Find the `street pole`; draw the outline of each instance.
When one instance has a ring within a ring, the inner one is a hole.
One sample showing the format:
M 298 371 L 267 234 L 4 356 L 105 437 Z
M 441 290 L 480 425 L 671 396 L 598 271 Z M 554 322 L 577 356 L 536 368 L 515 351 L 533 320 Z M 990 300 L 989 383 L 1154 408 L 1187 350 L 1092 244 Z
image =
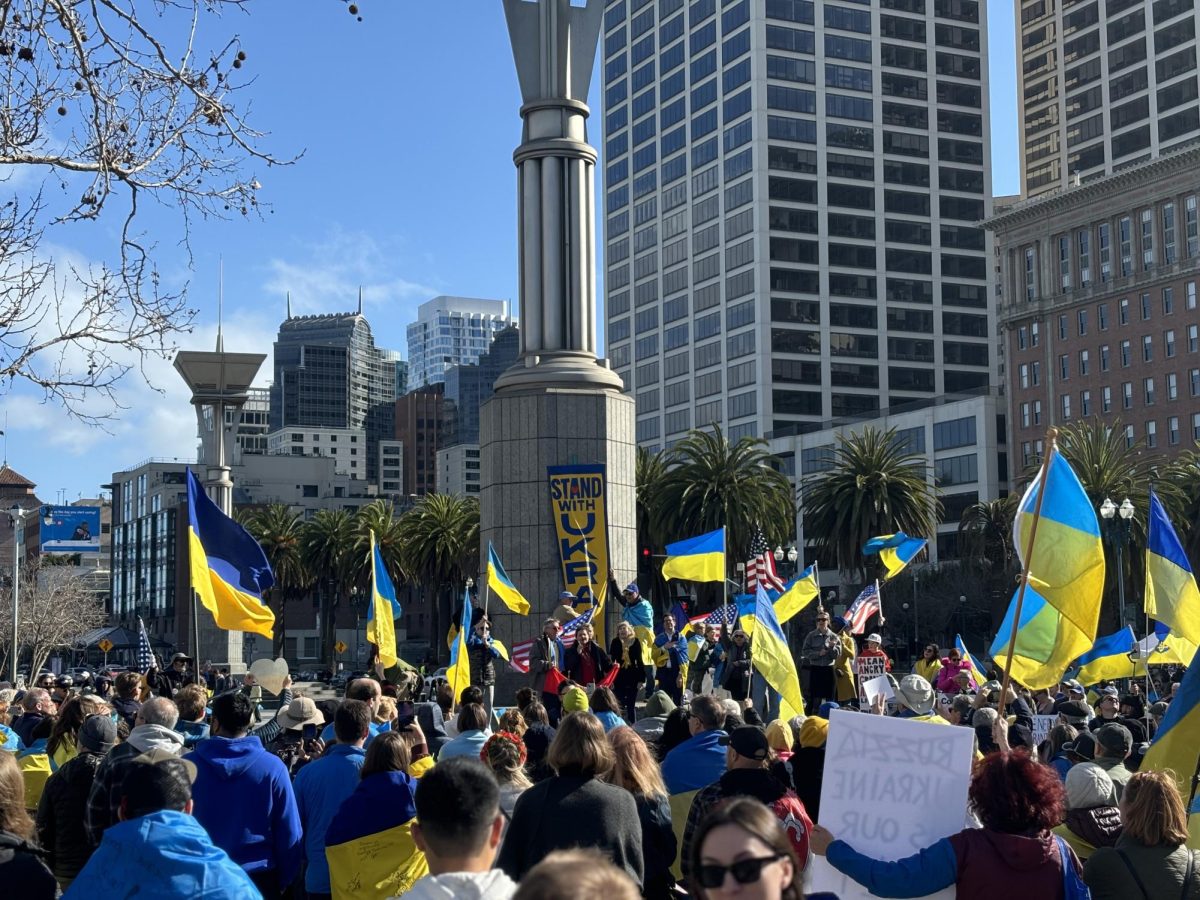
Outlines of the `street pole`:
M 20 553 L 24 535 L 23 521 L 27 512 L 15 504 L 9 511 L 13 532 L 12 593 L 12 649 L 10 659 L 10 679 L 12 686 L 17 687 L 17 676 L 19 649 L 19 615 Z M 32 679 L 34 673 L 30 673 Z
M 1124 628 L 1126 622 L 1125 601 L 1125 584 L 1123 570 L 1124 542 L 1121 538 L 1121 534 L 1118 530 L 1116 543 L 1117 557 L 1118 602 L 1119 610 L 1119 629 Z

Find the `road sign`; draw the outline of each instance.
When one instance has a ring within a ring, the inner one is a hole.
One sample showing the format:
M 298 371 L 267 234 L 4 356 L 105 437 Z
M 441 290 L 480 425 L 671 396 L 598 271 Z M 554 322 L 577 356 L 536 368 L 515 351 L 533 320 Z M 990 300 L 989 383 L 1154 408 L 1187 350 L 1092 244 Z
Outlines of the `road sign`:
M 338 654 L 342 654 L 347 650 L 347 646 L 344 642 L 339 640 L 335 645 L 335 650 Z
M 97 645 L 100 650 L 106 654 L 113 649 L 113 644 L 108 638 L 104 638 Z

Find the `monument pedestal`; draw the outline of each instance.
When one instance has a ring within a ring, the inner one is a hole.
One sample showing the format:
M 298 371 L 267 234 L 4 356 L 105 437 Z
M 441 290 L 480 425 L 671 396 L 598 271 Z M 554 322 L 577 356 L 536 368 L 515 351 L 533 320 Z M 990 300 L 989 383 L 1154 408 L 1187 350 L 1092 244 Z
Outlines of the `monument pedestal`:
M 555 609 L 564 584 L 547 474 L 549 466 L 600 463 L 606 467 L 609 562 L 622 586 L 633 579 L 636 554 L 635 437 L 633 397 L 613 391 L 531 386 L 525 389 L 511 387 L 495 395 L 481 408 L 481 557 L 485 561 L 489 540 L 493 543 L 510 578 L 532 606 L 528 616 L 515 615 L 494 596 L 488 606 L 494 633 L 507 647 L 540 635 L 543 620 Z M 531 681 L 502 664 L 497 669 L 496 706 L 511 706 L 515 690 Z M 619 611 L 619 598 L 606 597 L 604 611 L 606 642 L 611 639 Z

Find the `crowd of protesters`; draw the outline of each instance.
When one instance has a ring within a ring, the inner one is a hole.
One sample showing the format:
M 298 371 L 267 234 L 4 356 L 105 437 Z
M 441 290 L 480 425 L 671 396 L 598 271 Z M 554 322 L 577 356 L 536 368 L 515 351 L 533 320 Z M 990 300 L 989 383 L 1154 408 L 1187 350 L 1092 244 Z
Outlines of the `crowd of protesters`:
M 20 898 L 212 897 L 345 898 L 798 897 L 814 854 L 881 897 L 920 896 L 955 885 L 963 898 L 1114 898 L 1200 896 L 1200 869 L 1187 847 L 1185 806 L 1172 777 L 1137 769 L 1164 708 L 1146 707 L 1140 695 L 1065 681 L 1057 691 L 1033 693 L 979 680 L 959 654 L 928 646 L 909 674 L 894 673 L 894 716 L 972 730 L 978 748 L 965 816 L 974 826 L 897 861 L 871 859 L 819 822 L 831 710 L 857 710 L 853 657 L 881 653 L 877 639 L 858 646 L 842 621 L 821 612 L 805 641 L 810 715 L 773 720 L 754 699 L 753 640 L 737 628 L 703 627 L 692 637 L 671 615 L 648 627 L 635 584 L 624 592 L 625 619 L 606 650 L 587 625 L 577 630 L 572 648 L 562 646 L 560 617 L 546 620 L 528 681 L 510 704 L 491 707 L 496 672 L 478 666 L 479 680 L 455 696 L 445 681 L 427 699 L 412 695 L 414 685 L 364 677 L 348 683 L 343 699 L 318 702 L 284 687 L 275 716 L 262 716 L 262 689 L 192 677 L 184 656 L 153 677 L 124 672 L 107 684 L 0 689 L 0 807 L 0 886 Z M 1033 716 L 1057 716 L 1044 742 L 1034 747 Z M 861 714 L 889 714 L 879 702 Z

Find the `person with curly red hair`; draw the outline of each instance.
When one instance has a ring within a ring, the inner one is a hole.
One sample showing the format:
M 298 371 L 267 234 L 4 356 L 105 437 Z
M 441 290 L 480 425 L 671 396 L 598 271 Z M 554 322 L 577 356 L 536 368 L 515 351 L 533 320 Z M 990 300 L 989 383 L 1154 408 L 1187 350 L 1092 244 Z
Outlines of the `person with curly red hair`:
M 1012 900 L 1013 896 L 1055 900 L 1084 895 L 1080 864 L 1068 844 L 1050 831 L 1063 819 L 1066 792 L 1054 769 L 1041 764 L 1022 750 L 992 753 L 976 764 L 969 790 L 969 804 L 984 826 L 979 829 L 968 829 L 940 840 L 912 856 L 894 861 L 874 860 L 856 851 L 845 841 L 836 839 L 826 828 L 814 825 L 810 843 L 812 851 L 825 856 L 831 865 L 881 898 L 921 897 L 955 885 L 958 896 L 981 900 Z
M 524 768 L 527 758 L 527 750 L 521 737 L 516 733 L 501 730 L 488 737 L 480 753 L 480 759 L 495 776 L 500 790 L 500 809 L 506 824 L 510 820 L 518 798 L 532 784 Z

